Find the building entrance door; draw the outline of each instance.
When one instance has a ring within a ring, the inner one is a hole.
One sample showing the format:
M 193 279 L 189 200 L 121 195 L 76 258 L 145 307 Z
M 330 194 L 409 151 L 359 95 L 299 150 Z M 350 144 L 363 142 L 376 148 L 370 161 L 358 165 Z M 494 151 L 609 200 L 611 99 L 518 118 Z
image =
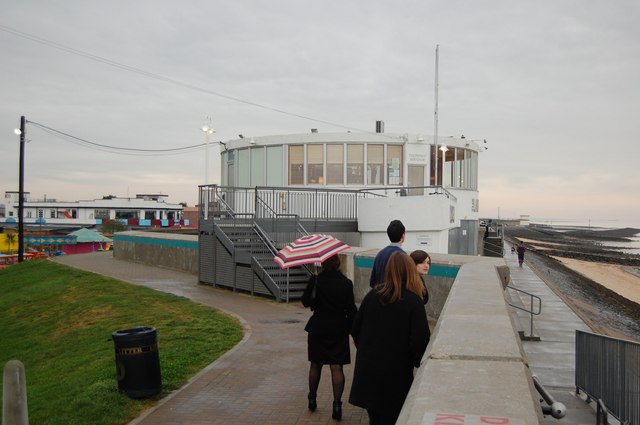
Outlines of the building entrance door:
M 425 167 L 422 165 L 408 165 L 408 187 L 417 187 L 413 189 L 409 189 L 408 196 L 420 196 L 424 195 L 424 190 L 423 186 L 425 185 L 424 180 L 424 173 Z

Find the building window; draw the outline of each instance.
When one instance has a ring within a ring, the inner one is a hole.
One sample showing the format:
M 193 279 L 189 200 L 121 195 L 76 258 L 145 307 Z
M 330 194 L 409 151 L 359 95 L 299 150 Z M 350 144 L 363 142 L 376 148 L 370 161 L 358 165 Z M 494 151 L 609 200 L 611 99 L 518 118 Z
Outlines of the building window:
M 446 187 L 460 188 L 477 190 L 477 165 L 478 157 L 477 152 L 463 148 L 447 147 L 443 145 L 439 145 L 438 149 L 437 166 L 437 184 Z M 431 158 L 430 179 L 431 185 L 435 184 L 436 171 L 435 162 L 435 147 L 431 146 Z
M 360 144 L 347 144 L 347 185 L 364 185 L 364 145 Z
M 324 184 L 324 174 L 323 170 L 324 164 L 324 145 L 320 144 L 320 145 L 315 144 L 313 145 L 307 145 L 307 185 L 313 185 Z
M 384 160 L 384 145 L 367 145 L 367 185 L 384 185 L 384 176 L 383 172 Z
M 446 148 L 442 150 L 442 156 L 443 176 L 442 185 L 446 187 L 454 187 L 454 177 L 453 179 L 454 170 L 455 148 Z
M 249 187 L 251 182 L 250 183 L 251 171 L 251 162 L 250 153 L 249 149 L 243 149 L 238 151 L 238 187 Z
M 49 214 L 50 218 L 56 218 L 56 210 L 54 209 L 50 209 Z
M 251 153 L 251 187 L 260 186 L 265 185 L 265 147 L 255 147 L 250 149 Z
M 95 219 L 99 219 L 106 220 L 110 219 L 110 211 L 107 209 L 96 209 L 98 210 L 94 210 L 94 215 Z
M 282 146 L 271 146 L 267 148 L 267 177 L 266 184 L 269 186 L 283 186 L 283 150 Z
M 129 220 L 138 219 L 138 215 L 137 211 L 125 210 L 116 210 L 115 213 L 115 218 L 118 219 L 122 219 Z
M 387 145 L 387 180 L 389 185 L 403 185 L 403 145 Z
M 344 144 L 335 145 L 331 144 L 326 146 L 327 154 L 327 184 L 332 184 L 344 185 Z
M 304 147 L 301 145 L 289 145 L 289 180 L 289 185 L 300 185 L 304 184 Z

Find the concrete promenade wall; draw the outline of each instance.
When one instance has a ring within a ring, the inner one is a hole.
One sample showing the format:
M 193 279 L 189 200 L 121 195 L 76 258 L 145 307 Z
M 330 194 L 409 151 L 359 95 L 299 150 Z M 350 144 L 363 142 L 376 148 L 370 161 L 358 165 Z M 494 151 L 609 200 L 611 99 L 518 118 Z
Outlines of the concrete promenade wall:
M 195 274 L 198 274 L 198 235 L 191 235 L 149 232 L 141 231 L 116 232 L 113 236 L 114 258 L 129 261 L 153 265 Z
M 433 254 L 430 274 L 425 279 L 430 296 L 427 311 L 432 331 L 431 341 L 397 423 L 411 425 L 481 425 L 529 425 L 544 424 L 536 390 L 533 385 L 526 358 L 503 295 L 503 289 L 509 280 L 509 270 L 502 258 L 437 254 Z M 198 236 L 164 234 L 144 232 L 123 232 L 114 235 L 114 256 L 119 259 L 161 266 L 198 274 Z M 359 303 L 369 289 L 369 278 L 374 257 L 378 251 L 353 247 L 341 255 L 343 272 L 353 281 L 356 299 Z
M 545 423 L 523 349 L 503 295 L 503 285 L 508 276 L 504 260 L 484 257 L 469 257 L 468 261 L 462 264 L 434 331 L 431 340 L 404 406 L 398 424 L 446 424 L 481 423 L 505 425 L 518 423 L 532 425 Z M 454 419 L 444 414 L 459 414 Z

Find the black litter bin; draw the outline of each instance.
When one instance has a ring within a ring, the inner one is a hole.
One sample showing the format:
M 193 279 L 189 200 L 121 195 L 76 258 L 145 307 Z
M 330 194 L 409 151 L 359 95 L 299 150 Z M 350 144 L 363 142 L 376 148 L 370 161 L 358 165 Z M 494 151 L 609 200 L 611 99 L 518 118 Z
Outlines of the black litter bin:
M 161 378 L 159 356 L 157 340 L 157 333 L 154 327 L 137 326 L 132 328 L 115 331 L 112 335 L 115 347 L 116 371 L 119 391 L 133 398 L 142 398 L 154 396 L 161 391 Z

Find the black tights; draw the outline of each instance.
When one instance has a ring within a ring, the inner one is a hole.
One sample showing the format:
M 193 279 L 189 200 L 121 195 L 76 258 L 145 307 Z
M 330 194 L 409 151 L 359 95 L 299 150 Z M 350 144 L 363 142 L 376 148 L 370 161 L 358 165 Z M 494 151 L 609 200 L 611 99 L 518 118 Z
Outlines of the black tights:
M 341 401 L 342 396 L 345 384 L 345 378 L 343 370 L 343 366 L 339 364 L 330 365 L 331 374 L 332 378 L 332 382 L 334 401 Z M 322 367 L 324 365 L 311 362 L 309 372 L 309 393 L 315 395 L 316 393 L 320 382 Z

